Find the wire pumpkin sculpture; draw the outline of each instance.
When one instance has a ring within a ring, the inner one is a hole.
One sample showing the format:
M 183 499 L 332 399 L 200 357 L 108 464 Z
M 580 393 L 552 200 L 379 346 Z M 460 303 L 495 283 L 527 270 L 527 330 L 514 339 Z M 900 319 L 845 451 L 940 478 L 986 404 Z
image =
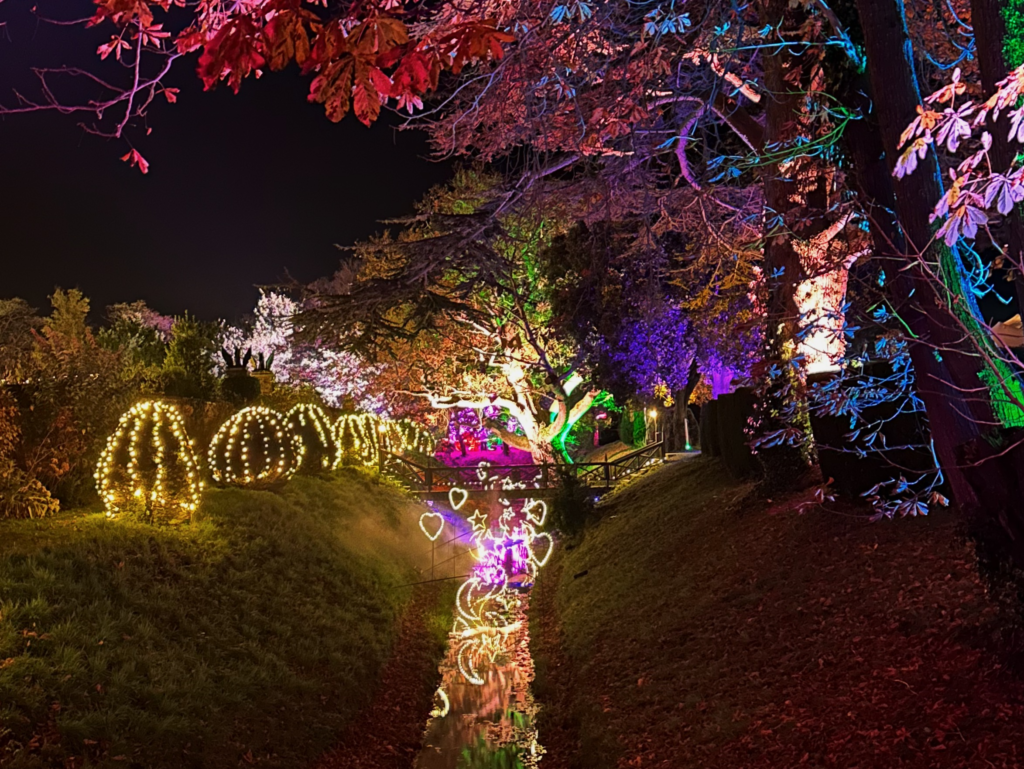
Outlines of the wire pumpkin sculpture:
M 210 444 L 208 458 L 212 478 L 218 483 L 252 487 L 269 487 L 290 479 L 302 464 L 306 449 L 298 435 L 288 429 L 286 417 L 279 412 L 262 406 L 254 406 L 242 409 L 222 424 Z
M 131 517 L 150 522 L 178 523 L 191 520 L 199 506 L 203 484 L 200 467 L 193 443 L 187 434 L 181 413 L 174 405 L 158 401 L 141 401 L 120 417 L 118 426 L 108 439 L 96 468 L 95 479 L 107 516 L 111 518 Z

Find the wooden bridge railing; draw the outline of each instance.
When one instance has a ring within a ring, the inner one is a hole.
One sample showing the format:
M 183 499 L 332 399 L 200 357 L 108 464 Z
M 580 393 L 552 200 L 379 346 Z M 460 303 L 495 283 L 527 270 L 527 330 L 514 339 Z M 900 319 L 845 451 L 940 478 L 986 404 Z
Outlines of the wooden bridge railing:
M 381 451 L 379 469 L 403 483 L 412 491 L 423 496 L 444 497 L 451 488 L 479 491 L 500 488 L 501 479 L 507 478 L 516 483 L 526 485 L 525 489 L 502 490 L 502 495 L 511 498 L 527 496 L 541 496 L 557 488 L 561 481 L 561 472 L 573 472 L 584 485 L 596 490 L 608 490 L 623 479 L 643 468 L 662 461 L 664 457 L 664 443 L 651 444 L 610 461 L 572 464 L 551 463 L 474 466 L 431 466 L 418 463 L 406 457 Z

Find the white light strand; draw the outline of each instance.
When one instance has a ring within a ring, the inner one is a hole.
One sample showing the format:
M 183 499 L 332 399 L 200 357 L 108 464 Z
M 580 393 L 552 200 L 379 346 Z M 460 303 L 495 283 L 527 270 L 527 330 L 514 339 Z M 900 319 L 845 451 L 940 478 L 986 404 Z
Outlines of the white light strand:
M 95 481 L 108 518 L 116 518 L 130 508 L 142 509 L 153 519 L 191 519 L 199 506 L 203 483 L 193 442 L 188 437 L 181 413 L 174 405 L 157 401 L 142 401 L 123 414 L 113 434 L 108 439 L 95 471 Z
M 219 483 L 254 486 L 267 486 L 290 479 L 301 464 L 305 453 L 305 447 L 299 437 L 287 429 L 284 416 L 275 410 L 260 406 L 244 408 L 222 424 L 210 444 L 208 459 L 213 479 Z
M 335 469 L 341 465 L 341 451 L 331 421 L 317 404 L 297 404 L 285 414 L 287 429 L 298 437 L 303 445 L 304 451 L 301 465 L 297 468 L 297 472 L 317 473 Z

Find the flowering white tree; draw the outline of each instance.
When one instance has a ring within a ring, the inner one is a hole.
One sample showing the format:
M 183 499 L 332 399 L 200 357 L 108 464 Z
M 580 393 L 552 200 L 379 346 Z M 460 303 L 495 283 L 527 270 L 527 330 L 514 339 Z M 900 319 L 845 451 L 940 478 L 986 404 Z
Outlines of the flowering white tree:
M 222 346 L 230 352 L 237 348 L 243 351 L 251 349 L 254 355 L 262 353 L 267 360 L 273 355 L 272 369 L 278 382 L 296 386 L 308 385 L 316 390 L 326 403 L 332 406 L 340 406 L 350 396 L 361 409 L 378 410 L 381 405 L 378 398 L 370 395 L 370 381 L 374 373 L 353 354 L 332 349 L 323 344 L 300 342 L 295 338 L 294 317 L 299 309 L 299 304 L 284 294 L 261 290 L 252 321 L 248 328 L 225 325 L 221 341 Z M 223 370 L 223 362 L 218 355 L 218 368 Z

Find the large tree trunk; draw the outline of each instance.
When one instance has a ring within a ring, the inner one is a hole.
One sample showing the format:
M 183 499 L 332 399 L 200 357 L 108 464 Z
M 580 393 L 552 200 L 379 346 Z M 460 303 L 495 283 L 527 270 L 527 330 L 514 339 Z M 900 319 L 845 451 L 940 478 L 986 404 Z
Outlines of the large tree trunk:
M 696 355 L 690 365 L 687 382 L 684 387 L 673 394 L 674 404 L 671 412 L 671 419 L 666 420 L 666 427 L 664 437 L 666 452 L 677 452 L 686 450 L 689 445 L 692 449 L 692 441 L 697 436 L 690 436 L 690 444 L 687 440 L 687 431 L 685 425 L 689 408 L 689 400 L 701 377 L 697 365 Z
M 847 137 L 855 163 L 857 181 L 874 216 L 874 234 L 879 256 L 892 253 L 896 260 L 890 285 L 896 309 L 918 340 L 910 347 L 918 389 L 924 401 L 938 458 L 960 508 L 975 521 L 997 517 L 1008 540 L 998 545 L 1024 566 L 1024 527 L 1017 512 L 1005 510 L 1005 496 L 999 493 L 1000 480 L 1017 460 L 1013 453 L 968 470 L 965 463 L 998 423 L 988 400 L 988 392 L 980 380 L 981 362 L 965 348 L 963 328 L 939 299 L 934 283 L 917 267 L 906 264 L 918 261 L 913 249 L 923 247 L 931 241 L 930 209 L 942 194 L 937 164 L 931 154 L 915 174 L 897 180 L 892 175 L 900 133 L 914 117 L 920 100 L 901 0 L 857 0 L 857 7 L 864 34 L 877 131 L 865 120 L 850 124 Z M 949 259 L 951 254 L 934 253 L 932 259 Z M 859 89 L 855 84 L 850 90 L 855 96 Z M 898 223 L 890 216 L 894 210 Z
M 816 159 L 795 155 L 765 164 L 763 169 L 765 206 L 764 272 L 766 281 L 764 373 L 762 396 L 756 408 L 757 429 L 763 436 L 791 428 L 794 415 L 803 411 L 792 404 L 803 399 L 802 372 L 795 360 L 801 315 L 797 300 L 798 289 L 809 278 L 797 247 L 799 220 L 814 219 L 809 229 L 803 226 L 798 239 L 811 238 L 825 227 L 822 215 L 827 208 L 828 192 L 822 175 L 815 173 Z M 805 49 L 798 58 L 790 45 L 766 48 L 764 63 L 766 99 L 765 146 L 777 152 L 809 134 L 803 116 L 804 88 L 811 88 L 815 67 Z M 770 489 L 792 487 L 807 468 L 801 446 L 786 443 L 757 451 L 765 474 L 765 485 Z M 767 0 L 761 10 L 761 21 L 785 37 L 798 38 L 806 12 L 802 7 L 792 8 L 787 0 Z

